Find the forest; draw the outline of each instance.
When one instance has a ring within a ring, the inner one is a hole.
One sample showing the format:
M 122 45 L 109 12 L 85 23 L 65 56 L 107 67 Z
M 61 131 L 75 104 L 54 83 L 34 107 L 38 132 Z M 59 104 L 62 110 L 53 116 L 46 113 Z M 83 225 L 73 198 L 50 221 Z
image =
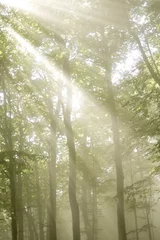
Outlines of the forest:
M 160 235 L 160 0 L 17 0 L 0 0 L 0 240 L 160 240 Z

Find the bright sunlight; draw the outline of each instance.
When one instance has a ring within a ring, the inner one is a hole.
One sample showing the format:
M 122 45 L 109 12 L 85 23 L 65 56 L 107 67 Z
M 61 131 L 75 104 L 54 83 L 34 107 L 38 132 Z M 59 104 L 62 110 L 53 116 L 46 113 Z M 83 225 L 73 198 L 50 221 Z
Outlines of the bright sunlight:
M 160 56 L 159 52 L 160 44 L 159 32 L 160 0 L 144 0 L 140 1 L 124 0 L 65 0 L 59 1 L 43 0 L 0 0 L 0 19 L 1 23 L 0 40 L 0 193 L 0 240 L 133 240 L 160 240 L 160 224 L 159 220 L 160 202 L 159 176 L 160 172 L 160 103 Z

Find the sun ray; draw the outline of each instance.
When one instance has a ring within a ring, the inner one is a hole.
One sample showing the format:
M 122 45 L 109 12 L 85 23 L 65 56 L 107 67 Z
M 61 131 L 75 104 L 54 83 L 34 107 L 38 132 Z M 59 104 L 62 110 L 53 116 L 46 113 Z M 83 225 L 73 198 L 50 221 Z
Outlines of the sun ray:
M 51 62 L 35 47 L 28 41 L 13 29 L 9 27 L 6 28 L 6 29 L 9 35 L 17 41 L 20 45 L 21 46 L 20 49 L 22 52 L 26 52 L 30 54 L 34 57 L 36 61 L 41 63 L 44 66 L 48 73 L 49 73 L 53 76 L 52 79 L 54 79 L 54 83 L 58 84 L 56 85 L 61 85 L 62 82 L 62 86 L 65 87 L 65 86 L 63 83 L 67 84 L 68 80 L 66 76 L 64 76 L 64 75 L 61 68 L 57 66 L 55 66 L 53 62 Z M 74 90 L 75 93 L 76 91 L 76 94 L 73 94 L 73 109 L 76 110 L 78 109 L 81 104 L 81 101 L 79 96 L 81 96 L 83 95 L 81 90 L 77 87 L 75 83 L 72 83 L 72 86 Z
M 23 0 L 15 0 L 17 1 L 9 0 L 0 0 L 0 4 L 2 4 L 8 7 L 9 7 L 21 10 L 30 11 L 31 11 L 32 7 L 30 3 L 28 2 L 30 1 L 25 0 L 21 1 Z
M 61 74 L 61 69 L 53 65 L 55 64 L 51 63 L 50 62 L 42 53 L 41 53 L 28 41 L 13 29 L 14 28 L 7 27 L 6 29 L 10 36 L 14 37 L 21 46 L 22 47 L 21 51 L 26 51 L 31 54 L 31 55 L 35 57 L 35 59 L 37 62 L 41 62 L 45 67 L 48 71 L 57 77 L 57 76 L 61 77 L 62 73 Z

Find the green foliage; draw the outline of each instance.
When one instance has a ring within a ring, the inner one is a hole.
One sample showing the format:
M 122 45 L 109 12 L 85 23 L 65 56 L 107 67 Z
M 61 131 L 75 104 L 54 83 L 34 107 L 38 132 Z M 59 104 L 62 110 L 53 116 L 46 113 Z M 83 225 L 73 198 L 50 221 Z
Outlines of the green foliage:
M 99 208 L 101 204 L 113 205 L 117 202 L 116 183 L 116 170 L 114 164 L 114 147 L 109 109 L 110 101 L 106 82 L 108 75 L 107 67 L 110 57 L 112 68 L 112 77 L 114 88 L 115 102 L 118 116 L 125 185 L 125 206 L 128 211 L 150 209 L 155 209 L 155 199 L 159 193 L 157 189 L 160 166 L 160 111 L 159 86 L 153 78 L 131 33 L 133 31 L 137 34 L 151 66 L 155 73 L 160 76 L 159 36 L 158 5 L 149 1 L 127 1 L 125 13 L 122 18 L 123 4 L 117 8 L 118 1 L 95 1 L 64 1 L 60 4 L 47 1 L 44 5 L 40 0 L 34 7 L 31 12 L 0 4 L 0 21 L 1 25 L 0 40 L 0 160 L 0 212 L 4 230 L 10 224 L 11 194 L 9 169 L 12 157 L 15 177 L 18 207 L 20 183 L 22 188 L 22 209 L 28 211 L 35 224 L 36 229 L 39 229 L 39 206 L 37 200 L 38 194 L 42 203 L 43 227 L 47 240 L 48 213 L 49 191 L 49 166 L 51 155 L 53 136 L 51 132 L 51 124 L 54 119 L 57 124 L 56 144 L 57 150 L 56 174 L 57 178 L 57 223 L 62 221 L 63 212 L 68 214 L 68 176 L 69 168 L 68 161 L 69 157 L 66 142 L 66 134 L 63 119 L 62 103 L 66 107 L 66 99 L 67 85 L 69 81 L 63 73 L 63 64 L 64 56 L 68 53 L 73 94 L 71 122 L 73 126 L 77 158 L 77 197 L 81 203 L 83 175 L 86 175 L 87 204 L 92 207 L 96 203 Z M 25 239 L 27 239 L 29 226 L 27 215 L 23 210 L 25 231 Z M 146 225 L 142 219 L 138 232 L 147 231 L 152 224 Z M 2 238 L 0 232 L 0 239 L 8 239 L 3 231 Z M 58 101 L 60 102 L 59 111 L 56 121 L 57 109 Z M 127 229 L 131 234 L 135 234 L 135 230 Z M 97 222 L 101 222 L 103 217 L 97 217 Z M 92 201 L 95 191 L 97 200 Z M 38 169 L 39 177 L 35 176 Z M 56 229 L 61 229 L 62 223 Z M 99 238 L 103 238 L 102 233 Z

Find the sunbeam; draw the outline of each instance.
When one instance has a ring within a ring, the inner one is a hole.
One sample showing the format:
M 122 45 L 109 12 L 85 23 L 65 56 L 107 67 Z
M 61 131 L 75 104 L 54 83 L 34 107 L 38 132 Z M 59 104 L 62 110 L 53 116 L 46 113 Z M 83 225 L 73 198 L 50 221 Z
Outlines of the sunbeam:
M 56 82 L 57 86 L 63 86 L 64 90 L 64 94 L 62 90 L 62 94 L 63 98 L 66 94 L 65 86 L 66 85 L 68 81 L 67 77 L 63 74 L 62 70 L 59 66 L 55 66 L 54 60 L 53 62 L 50 62 L 41 52 L 18 33 L 16 31 L 9 27 L 6 28 L 6 29 L 8 33 L 13 39 L 13 36 L 20 45 L 19 47 L 22 53 L 28 51 L 26 52 L 32 55 L 35 59 L 36 62 L 38 63 L 38 62 L 44 66 L 47 71 L 47 72 L 51 74 L 54 82 L 55 84 Z M 83 95 L 82 91 L 75 85 L 77 84 L 72 82 L 73 92 L 74 92 L 73 97 L 73 110 L 77 111 L 80 107 L 81 103 L 82 103 L 81 98 Z M 65 85 L 62 85 L 64 84 L 65 82 Z
M 35 60 L 36 61 L 41 63 L 45 65 L 46 70 L 53 74 L 56 78 L 57 79 L 58 77 L 58 82 L 62 77 L 62 73 L 60 68 L 54 66 L 54 63 L 50 63 L 50 61 L 41 53 L 36 48 L 18 33 L 14 30 L 11 28 L 7 27 L 6 29 L 9 34 L 10 35 L 16 39 L 17 41 L 21 46 L 21 52 L 26 51 L 33 56 L 34 56 Z
M 18 10 L 18 9 L 20 10 L 31 11 L 32 7 L 32 6 L 29 2 L 28 0 L 14 0 L 16 1 L 10 0 L 0 0 L 0 3 L 8 7 L 14 8 Z

